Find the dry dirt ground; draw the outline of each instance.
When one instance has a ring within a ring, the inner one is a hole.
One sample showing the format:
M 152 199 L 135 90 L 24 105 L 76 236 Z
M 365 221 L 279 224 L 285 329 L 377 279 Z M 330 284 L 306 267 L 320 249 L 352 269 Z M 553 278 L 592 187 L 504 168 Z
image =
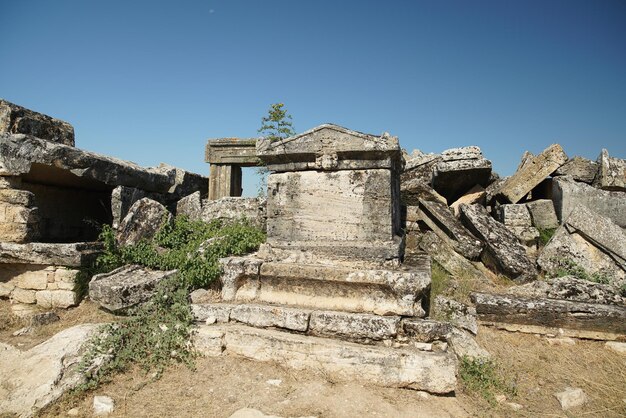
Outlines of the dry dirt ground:
M 314 371 L 296 371 L 271 363 L 260 363 L 237 357 L 199 358 L 193 371 L 183 366 L 171 367 L 158 381 L 153 381 L 141 371 L 135 370 L 120 375 L 94 392 L 65 396 L 39 415 L 46 417 L 67 416 L 67 411 L 75 408 L 80 416 L 91 416 L 91 406 L 94 395 L 109 395 L 117 402 L 113 417 L 227 417 L 240 408 L 249 407 L 271 414 L 289 417 L 309 416 L 324 417 L 464 417 L 468 416 L 579 417 L 626 417 L 626 357 L 608 350 L 602 342 L 577 340 L 574 346 L 552 346 L 545 337 L 500 331 L 481 326 L 478 341 L 493 354 L 502 378 L 517 387 L 517 395 L 509 397 L 508 401 L 524 405 L 517 413 L 504 404 L 491 404 L 478 394 L 468 392 L 461 387 L 455 397 L 424 396 L 416 391 L 375 387 L 355 382 L 340 382 Z M 62 329 L 79 323 L 111 321 L 113 317 L 97 309 L 92 303 L 85 301 L 78 308 L 60 313 L 61 321 L 35 329 L 32 333 L 14 338 L 11 334 L 23 325 L 10 317 L 8 302 L 0 300 L 0 340 L 26 349 L 42 341 Z M 568 386 L 580 387 L 588 394 L 590 401 L 583 407 L 564 413 L 553 394 Z

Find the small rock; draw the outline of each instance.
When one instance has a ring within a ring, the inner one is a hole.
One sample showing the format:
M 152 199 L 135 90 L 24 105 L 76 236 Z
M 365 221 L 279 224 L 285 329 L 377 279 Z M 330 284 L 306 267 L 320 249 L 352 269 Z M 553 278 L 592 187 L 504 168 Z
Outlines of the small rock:
M 282 384 L 282 380 L 278 379 L 270 379 L 265 382 L 269 385 L 270 385 L 278 387 L 279 386 Z
M 41 313 L 34 314 L 31 318 L 31 324 L 38 326 L 49 324 L 60 320 L 60 317 L 56 313 L 52 312 L 45 312 Z
M 32 332 L 32 328 L 30 327 L 24 327 L 12 333 L 12 336 L 16 337 L 18 336 L 22 336 L 28 334 Z
M 507 402 L 506 405 L 511 409 L 514 411 L 518 411 L 522 409 L 523 409 L 523 405 L 516 403 L 511 402 Z
M 581 388 L 575 388 L 567 387 L 563 392 L 555 393 L 554 395 L 558 400 L 561 406 L 564 411 L 577 407 L 584 405 L 588 400 L 587 396 Z
M 626 343 L 624 342 L 610 341 L 605 343 L 605 347 L 617 353 L 626 355 Z
M 79 408 L 73 408 L 69 410 L 66 413 L 67 416 L 79 416 L 80 412 Z
M 93 402 L 93 406 L 94 414 L 99 415 L 109 414 L 114 411 L 115 405 L 114 400 L 107 396 L 94 396 Z
M 422 400 L 428 400 L 430 398 L 430 394 L 424 391 L 418 391 L 417 394 L 418 398 L 420 398 Z
M 217 322 L 217 318 L 215 316 L 211 315 L 207 317 L 206 322 L 205 320 L 206 325 L 211 325 Z
M 497 402 L 500 403 L 504 403 L 507 399 L 507 397 L 505 395 L 501 394 L 499 395 L 497 395 L 494 397 Z
M 565 345 L 572 346 L 576 344 L 576 342 L 573 338 L 565 337 L 561 337 L 557 338 L 548 338 L 547 341 L 549 345 L 553 346 L 557 345 L 558 346 L 563 346 Z

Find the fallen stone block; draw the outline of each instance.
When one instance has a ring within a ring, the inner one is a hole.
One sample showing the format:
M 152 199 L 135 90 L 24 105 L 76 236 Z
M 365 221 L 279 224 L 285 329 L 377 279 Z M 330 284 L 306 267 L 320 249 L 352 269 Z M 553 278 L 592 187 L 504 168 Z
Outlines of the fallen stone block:
M 299 370 L 308 368 L 322 371 L 337 379 L 351 381 L 357 380 L 380 386 L 409 388 L 434 393 L 449 393 L 456 388 L 456 368 L 457 362 L 453 355 L 447 353 L 422 351 L 411 349 L 366 345 L 311 336 L 306 336 L 273 330 L 252 328 L 240 325 L 215 325 L 210 327 L 224 332 L 223 342 L 225 349 L 224 353 L 242 356 L 259 361 L 273 361 Z
M 451 203 L 455 201 L 471 188 L 476 185 L 487 186 L 491 172 L 491 161 L 485 159 L 479 147 L 471 146 L 470 147 L 458 148 L 444 151 L 441 155 L 441 160 L 434 167 L 432 184 L 434 189 L 443 196 Z
M 528 298 L 540 298 L 559 299 L 602 304 L 626 305 L 626 298 L 622 296 L 620 290 L 614 286 L 606 284 L 597 283 L 581 279 L 569 275 L 542 281 L 537 281 L 518 286 L 511 287 L 507 289 L 507 293 L 510 294 Z
M 483 244 L 465 228 L 461 222 L 456 218 L 445 204 L 438 202 L 419 200 L 419 208 L 423 214 L 422 219 L 438 236 L 454 248 L 458 253 L 471 260 L 479 257 L 483 248 Z
M 155 294 L 158 283 L 177 274 L 177 270 L 165 271 L 153 271 L 137 265 L 129 265 L 114 270 L 108 273 L 99 274 L 94 276 L 89 284 L 89 293 L 90 299 L 98 303 L 107 310 L 114 312 L 120 312 L 147 301 Z
M 84 378 L 77 369 L 82 353 L 81 347 L 96 330 L 99 325 L 93 324 L 83 324 L 63 330 L 44 342 L 26 351 L 22 351 L 12 346 L 5 344 L 0 344 L 0 375 L 2 379 L 0 410 L 0 415 L 32 416 L 56 400 L 65 392 L 77 386 Z
M 470 297 L 476 308 L 478 318 L 482 321 L 499 322 L 516 324 L 533 325 L 549 327 L 596 331 L 626 335 L 626 306 L 605 305 L 563 300 L 536 298 L 526 298 L 509 295 L 501 295 L 482 293 L 472 293 Z
M 417 206 L 420 199 L 430 201 L 438 201 L 444 204 L 447 202 L 445 198 L 438 193 L 427 184 L 423 183 L 420 179 L 415 178 L 401 183 L 401 203 L 407 206 Z
M 537 270 L 534 263 L 528 256 L 525 249 L 514 234 L 503 225 L 488 215 L 485 209 L 479 205 L 462 205 L 461 210 L 461 220 L 472 233 L 484 242 L 486 248 L 481 255 L 481 259 L 487 265 L 497 269 L 516 281 L 522 282 L 532 280 L 537 276 Z
M 537 262 L 542 269 L 550 274 L 555 275 L 562 270 L 583 269 L 586 274 L 601 276 L 612 284 L 618 284 L 626 278 L 626 235 L 622 229 L 609 219 L 592 212 L 586 207 L 581 205 L 571 212 L 564 224 L 557 230 L 539 256 Z
M 445 341 L 453 326 L 448 322 L 437 321 L 428 319 L 404 318 L 401 322 L 401 328 L 404 334 L 405 335 L 418 342 L 429 343 L 436 341 Z
M 603 149 L 597 161 L 599 168 L 595 179 L 593 185 L 605 190 L 622 191 L 622 192 L 626 191 L 626 160 L 610 157 L 607 150 Z
M 598 165 L 596 162 L 580 157 L 576 156 L 557 169 L 554 174 L 554 176 L 569 176 L 576 181 L 585 183 L 592 184 L 598 172 Z
M 530 213 L 526 205 L 524 204 L 504 204 L 497 207 L 498 220 L 506 226 L 519 227 L 528 227 L 532 226 L 532 221 Z
M 486 205 L 486 193 L 484 188 L 479 185 L 475 185 L 462 196 L 449 206 L 451 210 L 452 208 L 453 213 L 458 217 L 460 213 L 460 205 L 465 204 L 471 205 L 472 204 L 477 204 Z
M 433 302 L 432 311 L 432 316 L 451 323 L 451 324 L 468 331 L 475 335 L 478 333 L 478 326 L 476 320 L 476 310 L 472 307 L 448 298 L 438 295 Z
M 404 169 L 401 175 L 401 184 L 412 182 L 421 183 L 429 186 L 432 185 L 432 178 L 435 165 L 441 160 L 441 156 L 436 154 L 423 154 L 407 160 L 406 161 Z
M 148 198 L 142 198 L 133 204 L 120 224 L 117 234 L 117 239 L 121 245 L 133 245 L 142 240 L 148 240 L 154 237 L 162 225 L 172 221 L 172 216 L 166 208 L 161 204 Z
M 601 190 L 590 186 L 586 184 L 573 181 L 570 177 L 561 177 L 553 178 L 553 199 L 555 210 L 559 220 L 563 222 L 577 206 L 582 205 L 586 207 L 595 213 L 613 220 L 618 225 L 623 228 L 626 228 L 626 193 L 622 192 Z
M 523 198 L 536 186 L 547 177 L 553 173 L 562 165 L 567 162 L 567 157 L 560 145 L 553 144 L 538 155 L 528 162 L 518 171 L 499 186 L 496 194 L 496 198 L 513 203 L 517 203 Z
M 202 203 L 201 194 L 199 190 L 181 199 L 177 202 L 176 211 L 176 216 L 185 216 L 189 219 L 193 221 L 202 220 Z
M 266 214 L 266 200 L 262 198 L 225 197 L 215 200 L 206 200 L 202 201 L 202 206 L 201 219 L 206 222 L 210 222 L 216 219 L 227 221 L 234 221 L 242 219 L 246 219 L 254 224 L 264 227 Z
M 75 146 L 74 128 L 68 123 L 14 104 L 0 98 L 0 133 L 19 134 L 28 134 L 49 141 L 71 146 Z
M 532 221 L 532 225 L 537 228 L 545 230 L 548 229 L 554 229 L 558 227 L 559 223 L 552 200 L 546 199 L 541 199 L 525 203 L 530 213 Z
M 480 360 L 489 359 L 491 356 L 489 352 L 482 348 L 468 331 L 454 327 L 453 326 L 451 331 L 447 338 L 447 341 L 457 358 L 462 359 L 465 357 L 475 360 Z
M 448 272 L 456 278 L 467 279 L 480 283 L 489 282 L 489 279 L 471 262 L 464 257 L 454 251 L 452 247 L 431 231 L 422 235 L 418 244 L 419 248 L 424 251 L 444 268 Z

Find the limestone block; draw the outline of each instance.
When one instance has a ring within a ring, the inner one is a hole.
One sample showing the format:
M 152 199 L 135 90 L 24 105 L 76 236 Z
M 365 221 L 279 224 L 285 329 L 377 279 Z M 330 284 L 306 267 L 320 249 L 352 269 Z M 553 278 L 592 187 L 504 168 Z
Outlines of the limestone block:
M 546 199 L 541 199 L 525 203 L 530 213 L 532 221 L 532 225 L 540 229 L 553 229 L 558 227 L 559 223 L 552 200 Z
M 44 308 L 66 308 L 77 305 L 78 300 L 77 294 L 71 290 L 41 290 L 36 292 L 36 304 Z
M 258 160 L 256 153 L 256 138 L 216 138 L 207 140 L 205 151 L 205 162 L 212 164 L 225 164 L 248 165 L 258 165 Z
M 466 357 L 476 360 L 481 359 L 489 359 L 492 355 L 479 345 L 468 331 L 454 327 L 452 327 L 452 330 L 448 336 L 447 341 L 451 349 L 459 359 Z
M 394 338 L 397 334 L 400 317 L 396 316 L 382 316 L 367 314 L 354 314 L 342 312 L 324 311 L 315 311 L 311 313 L 310 324 L 310 331 L 313 335 L 338 337 L 353 340 L 381 340 Z
M 490 161 L 483 158 L 480 148 L 472 146 L 444 151 L 441 155 L 443 159 L 435 165 L 432 184 L 434 189 L 443 196 L 451 203 L 455 201 L 470 189 L 476 185 L 487 186 L 490 177 L 492 165 Z
M 538 239 L 540 235 L 538 229 L 532 226 L 506 226 L 519 240 L 524 246 L 536 249 Z
M 420 179 L 414 178 L 401 183 L 401 190 L 400 195 L 402 204 L 409 206 L 410 205 L 417 206 L 419 203 L 419 199 L 433 201 L 438 201 L 444 204 L 447 203 L 446 199 L 438 193 L 427 184 L 423 183 Z
M 626 191 L 626 160 L 610 157 L 607 150 L 603 149 L 597 161 L 599 168 L 597 175 L 594 181 L 594 186 L 607 190 Z
M 112 227 L 117 230 L 133 204 L 144 197 L 148 197 L 149 193 L 143 190 L 131 187 L 121 186 L 116 186 L 111 193 Z
M 427 253 L 447 271 L 454 276 L 458 278 L 468 279 L 480 283 L 490 282 L 488 278 L 468 260 L 464 257 L 455 252 L 453 248 L 434 233 L 430 231 L 421 236 L 419 243 L 419 248 Z
M 33 271 L 28 271 L 21 274 L 14 279 L 16 286 L 25 289 L 42 290 L 47 288 L 48 282 L 48 275 L 46 271 L 40 270 Z
M 232 221 L 241 219 L 245 219 L 257 225 L 261 226 L 265 226 L 265 215 L 266 203 L 265 199 L 261 198 L 229 197 L 225 197 L 215 200 L 206 200 L 202 201 L 201 218 L 204 222 L 209 222 L 215 219 L 219 219 L 225 221 Z
M 162 281 L 173 277 L 177 274 L 177 270 L 163 271 L 153 271 L 137 265 L 129 265 L 114 270 L 108 273 L 99 274 L 94 276 L 89 284 L 89 293 L 90 299 L 98 303 L 103 307 L 113 312 L 123 311 L 129 308 L 147 301 L 156 293 L 158 283 Z
M 512 176 L 510 177 L 499 186 L 496 193 L 497 197 L 512 203 L 517 203 L 542 181 L 553 173 L 562 165 L 567 162 L 567 157 L 560 145 L 553 144 L 531 160 Z
M 161 204 L 149 198 L 142 198 L 133 204 L 129 211 L 120 224 L 117 235 L 117 239 L 121 245 L 129 245 L 136 244 L 142 240 L 148 240 L 152 238 L 163 224 L 172 221 L 172 216 L 166 208 Z
M 6 222 L 11 222 L 21 224 L 31 224 L 39 222 L 39 213 L 37 208 L 28 208 L 23 206 L 15 205 L 5 205 L 5 216 Z
M 579 388 L 575 388 L 567 387 L 564 391 L 556 393 L 555 392 L 555 396 L 559 402 L 563 411 L 565 411 L 570 409 L 582 406 L 588 402 L 588 397 L 583 390 Z
M 230 313 L 235 305 L 219 303 L 192 303 L 191 306 L 193 316 L 196 322 L 200 322 L 215 323 L 215 322 L 224 323 L 229 322 L 230 318 Z
M 556 170 L 554 174 L 556 176 L 571 176 L 575 181 L 592 184 L 598 172 L 598 165 L 596 162 L 580 157 L 576 156 Z
M 460 213 L 460 205 L 465 204 L 477 204 L 486 205 L 486 195 L 485 188 L 478 184 L 477 184 L 465 193 L 458 199 L 453 203 L 450 206 L 454 214 L 458 217 Z
M 27 134 L 50 141 L 60 143 L 65 145 L 74 146 L 74 128 L 68 123 L 34 111 L 27 109 L 4 100 L 0 98 L 0 133 Z
M 11 264 L 33 264 L 49 266 L 54 265 L 77 267 L 86 265 L 95 259 L 102 249 L 101 243 L 41 243 L 37 242 L 25 244 L 6 242 L 0 242 L 0 263 Z
M 244 281 L 251 283 L 253 288 L 258 288 L 259 284 L 258 280 L 260 267 L 263 260 L 252 257 L 227 257 L 219 260 L 223 273 L 220 278 L 222 285 L 222 299 L 226 301 L 234 300 L 239 289 Z
M 606 284 L 597 283 L 581 279 L 570 275 L 542 281 L 537 281 L 518 286 L 511 287 L 507 289 L 507 293 L 510 294 L 530 298 L 540 298 L 559 299 L 591 303 L 621 305 L 626 305 L 626 298 L 622 296 L 619 289 L 614 286 Z
M 30 207 L 34 205 L 34 194 L 30 191 L 5 188 L 7 189 L 0 189 L 0 202 L 12 205 L 16 205 L 26 207 Z
M 197 351 L 202 355 L 212 357 L 219 356 L 223 353 L 225 346 L 224 338 L 225 332 L 219 328 L 204 326 L 200 326 L 194 330 L 192 337 L 192 341 Z
M 57 267 L 54 272 L 53 280 L 58 283 L 61 282 L 74 284 L 77 276 L 80 271 L 75 269 L 71 269 L 64 267 Z
M 297 331 L 304 332 L 308 329 L 309 323 L 310 310 L 307 310 L 277 306 L 257 305 L 235 305 L 230 312 L 230 320 L 237 321 L 255 327 L 277 327 Z
M 456 388 L 456 360 L 449 354 L 376 346 L 369 346 L 317 337 L 305 336 L 272 330 L 250 328 L 241 326 L 223 326 L 226 332 L 225 338 L 226 352 L 261 361 L 274 361 L 296 369 L 308 368 L 322 371 L 340 380 L 358 380 L 381 386 L 410 388 L 435 393 L 449 393 Z
M 438 295 L 435 299 L 432 310 L 433 316 L 442 319 L 444 319 L 452 324 L 464 329 L 476 335 L 478 331 L 478 327 L 476 319 L 476 310 L 472 307 L 448 298 Z
M 405 335 L 418 342 L 430 343 L 434 341 L 445 341 L 452 328 L 451 324 L 448 322 L 444 322 L 424 319 L 404 318 L 401 322 L 402 329 Z
M 532 221 L 530 213 L 526 205 L 524 204 L 504 204 L 497 207 L 498 220 L 506 226 L 519 227 L 528 227 L 532 226 Z
M 15 289 L 15 284 L 11 283 L 0 282 L 0 298 L 8 298 L 11 294 L 14 289 Z
M 477 259 L 481 254 L 483 247 L 482 242 L 472 235 L 452 213 L 446 204 L 435 202 L 420 200 L 419 207 L 423 214 L 422 219 L 438 236 L 450 245 L 460 254 L 469 259 Z
M 38 235 L 37 230 L 32 224 L 28 224 L 8 222 L 0 222 L 0 242 L 9 243 L 24 243 L 36 239 Z M 2 254 L 0 254 L 0 258 L 2 258 Z
M 202 219 L 202 210 L 201 195 L 200 190 L 181 199 L 177 202 L 176 211 L 176 215 L 178 216 L 182 215 L 187 217 L 188 219 L 196 221 Z
M 410 182 L 421 183 L 430 186 L 432 183 L 433 170 L 437 163 L 441 161 L 441 156 L 434 154 L 422 154 L 406 161 L 405 168 L 401 175 L 401 180 L 402 184 Z
M 626 193 L 623 192 L 600 190 L 583 183 L 576 182 L 568 177 L 556 177 L 553 181 L 553 200 L 556 213 L 562 223 L 578 205 L 582 205 L 586 207 L 597 214 L 613 220 L 618 225 L 623 228 L 626 228 Z
M 536 277 L 537 271 L 535 264 L 528 256 L 525 249 L 516 237 L 503 225 L 488 215 L 485 209 L 479 205 L 462 205 L 461 210 L 461 219 L 471 232 L 485 243 L 485 251 L 480 255 L 485 264 L 496 268 L 514 280 L 522 282 L 532 280 Z
M 11 294 L 12 301 L 19 303 L 28 304 L 32 304 L 36 303 L 36 291 L 32 290 L 22 289 L 16 286 Z

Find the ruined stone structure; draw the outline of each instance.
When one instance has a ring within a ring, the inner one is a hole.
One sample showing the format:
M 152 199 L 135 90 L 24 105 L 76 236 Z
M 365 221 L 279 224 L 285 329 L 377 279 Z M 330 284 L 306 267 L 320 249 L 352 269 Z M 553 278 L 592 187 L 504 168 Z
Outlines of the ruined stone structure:
M 242 195 L 242 167 L 259 166 L 259 161 L 256 155 L 256 139 L 222 138 L 218 139 L 210 139 L 207 143 L 205 151 L 205 161 L 210 164 L 208 195 L 209 200 L 216 200 L 225 197 L 237 197 Z
M 0 297 L 10 297 L 17 311 L 23 304 L 36 304 L 46 307 L 66 307 L 75 304 L 74 280 L 79 268 L 91 261 L 98 250 L 98 245 L 90 243 L 96 240 L 101 226 L 107 224 L 117 228 L 134 202 L 147 197 L 157 201 L 174 211 L 179 199 L 196 191 L 206 192 L 208 183 L 205 177 L 165 165 L 155 168 L 145 168 L 129 162 L 79 149 L 74 146 L 74 130 L 70 124 L 0 100 Z
M 222 259 L 221 300 L 218 304 L 202 302 L 201 296 L 192 295 L 194 315 L 201 325 L 196 344 L 207 355 L 218 355 L 225 351 L 261 360 L 275 360 L 296 368 L 315 367 L 342 378 L 361 379 L 387 386 L 408 387 L 444 394 L 455 389 L 456 357 L 441 346 L 452 332 L 444 324 L 424 319 L 430 287 L 430 259 L 426 256 L 416 256 L 411 264 L 400 264 L 404 251 L 400 217 L 400 176 L 402 160 L 397 138 L 387 135 L 377 136 L 359 133 L 334 125 L 322 125 L 307 132 L 276 143 L 263 138 L 257 142 L 256 153 L 269 170 L 267 212 L 267 241 L 255 255 Z

